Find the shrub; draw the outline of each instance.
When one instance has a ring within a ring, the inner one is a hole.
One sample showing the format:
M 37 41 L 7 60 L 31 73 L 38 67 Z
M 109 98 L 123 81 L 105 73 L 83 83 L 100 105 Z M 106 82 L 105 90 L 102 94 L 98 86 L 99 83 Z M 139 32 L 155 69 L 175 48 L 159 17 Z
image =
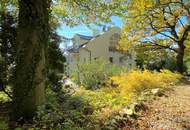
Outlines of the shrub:
M 91 129 L 100 128 L 100 125 L 105 123 L 104 122 L 112 115 L 116 112 L 130 103 L 133 98 L 135 94 L 133 93 L 128 93 L 128 94 L 124 96 L 120 95 L 120 91 L 116 88 L 103 88 L 96 90 L 88 90 L 83 87 L 79 87 L 75 92 L 70 95 L 65 96 L 65 93 L 62 97 L 62 93 L 57 94 L 51 90 L 48 90 L 47 95 L 47 102 L 39 108 L 36 118 L 35 118 L 37 126 L 35 127 L 42 128 L 49 128 L 69 130 L 87 130 Z
M 172 73 L 171 71 L 167 70 L 161 70 L 161 72 L 152 72 L 147 70 L 143 71 L 138 70 L 134 70 L 128 73 L 124 73 L 118 76 L 113 76 L 111 79 L 111 81 L 118 85 L 122 90 L 123 93 L 126 94 L 131 91 L 140 92 L 146 89 L 160 88 L 166 87 L 173 83 L 176 83 L 179 79 L 181 76 L 180 74 Z
M 112 76 L 117 75 L 122 71 L 126 70 L 125 69 L 116 65 L 111 64 L 107 63 L 103 60 L 102 59 L 98 59 L 90 62 L 80 63 L 78 65 L 78 69 L 71 75 L 73 76 L 75 81 L 83 85 L 88 89 L 96 89 L 102 87 L 100 86 L 104 86 L 106 80 L 108 80 L 108 78 Z
M 116 116 L 121 114 L 119 113 L 132 103 L 137 101 L 139 97 L 139 93 L 147 89 L 162 88 L 166 88 L 171 84 L 176 83 L 181 76 L 178 74 L 173 73 L 167 70 L 163 70 L 160 72 L 153 72 L 146 70 L 144 71 L 136 70 L 129 72 L 119 74 L 121 75 L 111 77 L 111 78 L 107 84 L 111 86 L 103 87 L 96 90 L 85 89 L 87 87 L 80 87 L 76 89 L 73 93 L 65 93 L 67 88 L 61 89 L 60 93 L 56 93 L 51 90 L 47 92 L 47 102 L 45 105 L 41 106 L 37 114 L 36 120 L 40 127 L 44 126 L 47 128 L 57 129 L 72 130 L 81 130 L 100 129 L 104 129 L 105 126 L 110 126 L 110 121 L 113 122 L 112 119 L 116 120 Z M 121 119 L 124 123 L 126 121 L 122 118 Z M 120 116 L 118 121 L 120 122 Z M 113 83 L 111 83 L 111 79 Z
M 48 89 L 47 92 L 47 98 L 46 103 L 38 108 L 37 115 L 34 120 L 35 120 L 36 124 L 36 128 L 37 128 L 53 129 L 75 130 L 84 130 L 84 125 L 86 128 L 87 123 L 84 122 L 89 122 L 87 117 L 84 116 L 84 110 L 90 106 L 87 101 L 80 96 L 70 95 L 69 94 L 65 95 L 65 92 L 62 92 L 56 93 L 50 89 Z
M 0 119 L 0 129 L 3 130 L 8 130 L 8 123 L 4 121 L 1 121 Z
M 94 124 L 95 123 L 101 126 L 102 125 L 112 116 L 124 107 L 128 105 L 135 99 L 136 95 L 135 93 L 131 92 L 125 95 L 121 95 L 121 93 L 120 89 L 116 88 L 110 88 L 112 87 L 107 88 L 103 88 L 96 90 L 88 90 L 83 87 L 82 86 L 75 94 L 75 96 L 82 97 L 83 97 L 83 100 L 86 100 L 93 109 L 94 110 L 92 114 L 90 115 L 91 121 L 92 119 Z
M 4 103 L 12 101 L 11 100 L 11 99 L 5 92 L 1 91 L 0 92 L 0 103 Z M 5 89 L 5 91 L 9 93 L 10 95 L 12 93 L 12 89 L 11 86 L 7 86 Z

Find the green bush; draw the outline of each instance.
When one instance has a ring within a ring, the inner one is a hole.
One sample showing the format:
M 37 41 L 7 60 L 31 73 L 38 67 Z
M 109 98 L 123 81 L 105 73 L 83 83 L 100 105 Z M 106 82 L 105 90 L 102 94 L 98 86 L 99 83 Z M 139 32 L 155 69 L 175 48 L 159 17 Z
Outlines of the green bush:
M 80 84 L 85 86 L 88 89 L 97 89 L 105 85 L 105 81 L 109 79 L 108 78 L 112 76 L 117 75 L 126 69 L 122 67 L 116 65 L 110 64 L 101 59 L 97 59 L 90 62 L 80 63 L 79 62 L 77 70 L 71 75 L 73 76 L 75 81 Z
M 189 76 L 190 74 L 190 56 L 186 56 L 184 60 L 185 65 L 186 67 L 186 71 Z
M 65 91 L 64 93 L 62 89 L 58 94 L 50 89 L 45 93 L 47 93 L 47 97 L 46 103 L 38 108 L 37 116 L 34 119 L 36 123 L 36 128 L 42 128 L 56 130 L 61 130 L 59 129 L 68 130 L 84 130 L 84 127 L 86 127 L 88 118 L 89 117 L 85 117 L 85 112 L 87 109 L 88 108 L 92 109 L 88 103 L 84 98 L 80 96 L 76 96 L 67 94 L 65 96 Z
M 127 105 L 130 101 L 135 95 L 131 93 L 125 96 L 121 97 L 119 93 L 117 92 L 117 88 L 113 89 L 107 88 L 102 88 L 98 90 L 88 90 L 84 88 L 80 88 L 70 95 L 65 96 L 65 92 L 61 92 L 58 94 L 51 90 L 47 90 L 47 99 L 45 104 L 39 107 L 37 114 L 36 118 L 35 116 L 36 125 L 35 129 L 39 128 L 39 129 L 43 128 L 47 129 L 58 130 L 62 129 L 65 130 L 81 130 L 100 129 L 102 124 L 106 123 L 105 122 L 114 112 Z
M 4 121 L 0 121 L 0 130 L 8 130 L 8 123 Z
M 132 112 L 126 108 L 132 103 L 137 102 L 137 100 L 144 100 L 145 98 L 138 97 L 141 93 L 148 89 L 151 93 L 155 93 L 155 89 L 162 88 L 161 90 L 167 88 L 175 83 L 180 79 L 181 75 L 173 73 L 167 70 L 163 70 L 160 72 L 152 72 L 147 70 L 143 71 L 138 70 L 134 70 L 126 73 L 122 73 L 119 75 L 111 77 L 107 83 L 107 87 L 103 87 L 99 89 L 95 90 L 91 90 L 81 86 L 77 88 L 71 93 L 69 92 L 69 88 L 63 86 L 61 90 L 58 92 L 53 91 L 52 89 L 48 89 L 46 93 L 47 95 L 47 101 L 44 105 L 39 108 L 36 119 L 36 123 L 38 128 L 42 128 L 56 130 L 92 130 L 96 129 L 98 130 L 106 128 L 122 122 L 126 121 L 123 117 L 116 119 L 121 112 L 125 114 Z M 110 81 L 112 81 L 117 85 L 113 87 Z M 121 128 L 117 126 L 116 128 Z M 154 92 L 151 90 L 154 89 Z

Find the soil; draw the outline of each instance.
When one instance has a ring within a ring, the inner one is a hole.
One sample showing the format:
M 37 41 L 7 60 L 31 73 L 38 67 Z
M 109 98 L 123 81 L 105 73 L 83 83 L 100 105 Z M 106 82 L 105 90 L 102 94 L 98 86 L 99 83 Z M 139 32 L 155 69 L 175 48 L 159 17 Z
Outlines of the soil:
M 190 85 L 179 85 L 181 86 L 176 86 L 171 89 L 173 90 L 166 93 L 167 96 L 163 96 L 156 100 L 155 100 L 145 104 L 148 108 L 148 110 L 143 112 L 139 113 L 140 115 L 133 125 L 129 126 L 127 126 L 122 130 L 190 130 Z

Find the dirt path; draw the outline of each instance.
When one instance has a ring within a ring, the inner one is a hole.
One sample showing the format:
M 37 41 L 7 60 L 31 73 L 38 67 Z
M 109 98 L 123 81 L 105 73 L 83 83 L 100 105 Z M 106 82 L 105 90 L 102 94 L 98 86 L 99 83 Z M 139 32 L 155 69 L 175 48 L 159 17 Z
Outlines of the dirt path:
M 167 94 L 169 96 L 165 97 L 160 97 L 160 99 L 147 104 L 149 109 L 148 111 L 143 114 L 142 115 L 138 120 L 137 122 L 138 130 L 190 130 L 190 85 L 182 85 L 184 86 L 180 86 L 174 87 L 174 91 L 171 92 Z

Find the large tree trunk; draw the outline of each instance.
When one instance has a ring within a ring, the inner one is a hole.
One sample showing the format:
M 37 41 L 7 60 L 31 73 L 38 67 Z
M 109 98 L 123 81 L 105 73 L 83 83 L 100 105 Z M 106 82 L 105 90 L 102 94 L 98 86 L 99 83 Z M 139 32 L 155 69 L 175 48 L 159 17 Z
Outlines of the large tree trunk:
M 13 104 L 13 116 L 15 120 L 23 119 L 26 120 L 30 120 L 34 116 L 37 106 L 44 102 L 44 94 L 46 75 L 45 65 L 46 53 L 47 41 L 48 43 L 49 27 L 48 17 L 49 15 L 49 0 L 19 0 L 19 22 L 17 40 L 16 68 L 15 73 L 15 79 L 13 87 L 13 97 L 14 95 Z
M 181 43 L 179 43 L 179 46 L 176 58 L 177 68 L 176 68 L 179 73 L 183 73 L 184 71 L 184 63 L 183 65 L 184 54 L 185 46 Z

